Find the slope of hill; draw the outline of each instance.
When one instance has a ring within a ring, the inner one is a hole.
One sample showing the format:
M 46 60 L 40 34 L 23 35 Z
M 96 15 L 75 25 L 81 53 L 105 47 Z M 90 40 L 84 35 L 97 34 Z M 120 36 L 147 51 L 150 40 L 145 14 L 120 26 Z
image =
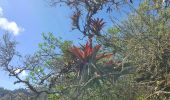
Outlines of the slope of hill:
M 2 88 L 0 88 L 0 100 L 36 100 L 33 93 L 29 92 L 27 91 L 29 90 L 23 89 L 19 89 L 13 90 L 13 91 Z

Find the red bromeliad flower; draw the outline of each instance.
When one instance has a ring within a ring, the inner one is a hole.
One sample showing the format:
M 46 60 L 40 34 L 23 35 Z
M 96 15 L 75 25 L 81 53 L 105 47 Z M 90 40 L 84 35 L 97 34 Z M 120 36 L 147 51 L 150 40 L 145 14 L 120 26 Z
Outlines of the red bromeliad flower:
M 81 12 L 79 11 L 75 12 L 74 13 L 71 17 L 72 21 L 72 25 L 75 27 L 78 27 L 79 21 L 79 17 L 81 16 Z
M 100 19 L 99 18 L 91 20 L 91 25 L 90 25 L 92 29 L 92 31 L 95 35 L 100 36 L 101 36 L 100 32 L 104 26 L 105 22 L 103 22 L 103 19 Z
M 81 48 L 74 46 L 69 50 L 73 53 L 73 56 L 74 54 L 77 58 L 78 59 L 85 63 L 89 61 L 90 60 L 99 60 L 103 58 L 109 58 L 114 54 L 109 53 L 105 53 L 97 55 L 97 53 L 101 47 L 101 45 L 97 45 L 93 48 L 91 45 L 91 41 L 90 43 L 88 42 L 87 41 L 86 45 L 82 46 L 82 48 Z

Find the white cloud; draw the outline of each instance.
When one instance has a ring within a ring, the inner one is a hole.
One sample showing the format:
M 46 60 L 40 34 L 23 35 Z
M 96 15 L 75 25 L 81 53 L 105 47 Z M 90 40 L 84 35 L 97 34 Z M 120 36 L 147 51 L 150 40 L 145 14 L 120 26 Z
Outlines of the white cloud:
M 20 77 L 26 77 L 28 75 L 24 69 L 20 74 Z M 22 69 L 17 69 L 15 72 L 15 73 L 19 73 L 21 70 Z
M 18 26 L 16 22 L 14 21 L 9 21 L 7 18 L 3 17 L 3 10 L 0 6 L 0 29 L 2 29 L 9 32 L 14 33 L 12 34 L 17 35 L 21 32 L 25 30 L 24 29 Z
M 18 35 L 21 31 L 22 33 L 23 29 L 19 27 L 16 23 L 17 22 L 12 21 L 8 21 L 6 18 L 2 18 L 1 16 L 0 21 L 0 28 L 6 31 L 11 32 L 15 35 Z
M 23 71 L 21 74 L 22 77 L 26 77 L 28 74 L 27 75 L 26 71 Z

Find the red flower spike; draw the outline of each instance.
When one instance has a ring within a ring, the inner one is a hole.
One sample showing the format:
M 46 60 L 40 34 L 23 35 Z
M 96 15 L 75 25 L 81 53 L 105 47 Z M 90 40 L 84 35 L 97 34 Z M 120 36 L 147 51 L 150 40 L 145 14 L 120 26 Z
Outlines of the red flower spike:
M 111 58 L 113 54 L 109 53 L 102 53 L 104 54 L 100 54 L 96 56 L 96 59 L 99 60 L 103 58 L 108 58 L 109 60 L 110 56 Z
M 101 45 L 97 45 L 94 47 L 97 52 L 101 47 Z
M 84 59 L 84 54 L 81 49 L 74 46 L 69 50 L 79 59 Z
M 81 14 L 81 12 L 79 11 L 75 12 L 74 13 L 71 17 L 73 26 L 78 27 L 79 19 L 79 18 Z
M 96 35 L 100 35 L 99 34 L 101 30 L 104 26 L 105 22 L 103 22 L 103 19 L 100 19 L 99 18 L 91 20 L 91 26 L 93 30 L 93 31 Z
M 87 41 L 84 52 L 86 57 L 90 56 L 92 53 L 93 48 L 91 46 L 90 48 L 90 43 L 88 42 Z

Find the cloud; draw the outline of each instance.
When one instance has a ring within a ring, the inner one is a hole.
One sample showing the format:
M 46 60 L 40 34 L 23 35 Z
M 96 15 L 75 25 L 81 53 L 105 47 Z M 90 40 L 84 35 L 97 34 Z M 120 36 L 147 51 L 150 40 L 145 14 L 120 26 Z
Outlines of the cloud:
M 11 21 L 11 22 L 6 19 L 7 18 L 2 18 L 1 16 L 0 21 L 0 28 L 9 32 L 11 32 L 15 35 L 18 35 L 21 31 L 22 33 L 23 29 L 19 27 L 16 23 L 17 22 Z
M 20 74 L 20 77 L 26 77 L 28 75 L 24 69 Z M 19 73 L 21 70 L 22 69 L 19 69 L 15 70 L 15 73 Z
M 24 31 L 24 29 L 18 26 L 16 22 L 14 21 L 9 21 L 7 18 L 3 17 L 3 10 L 0 6 L 0 29 L 2 29 L 9 32 L 14 33 L 12 34 L 17 35 L 23 31 Z

